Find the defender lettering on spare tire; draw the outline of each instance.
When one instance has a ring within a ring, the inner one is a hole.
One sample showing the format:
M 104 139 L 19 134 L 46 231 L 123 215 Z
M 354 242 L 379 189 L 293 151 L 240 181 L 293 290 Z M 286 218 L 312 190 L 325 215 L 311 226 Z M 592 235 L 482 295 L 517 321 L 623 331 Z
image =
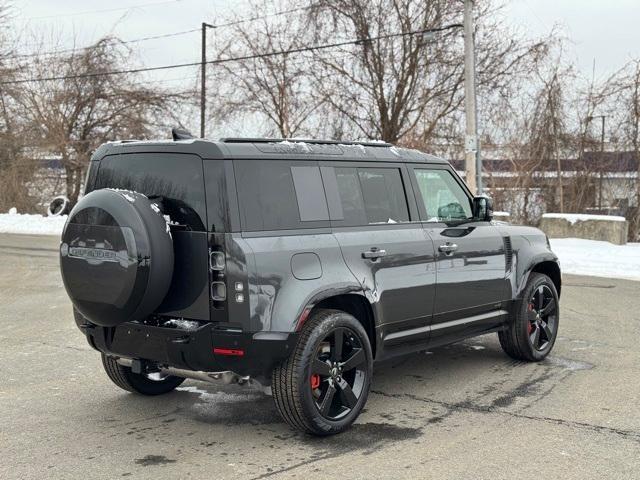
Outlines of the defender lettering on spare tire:
M 159 209 L 145 196 L 136 192 L 102 189 L 91 192 L 81 199 L 71 212 L 64 228 L 60 250 L 61 271 L 65 287 L 75 307 L 94 324 L 105 326 L 115 326 L 122 323 L 143 318 L 153 312 L 163 300 L 168 290 L 173 273 L 174 257 L 171 235 L 167 224 Z

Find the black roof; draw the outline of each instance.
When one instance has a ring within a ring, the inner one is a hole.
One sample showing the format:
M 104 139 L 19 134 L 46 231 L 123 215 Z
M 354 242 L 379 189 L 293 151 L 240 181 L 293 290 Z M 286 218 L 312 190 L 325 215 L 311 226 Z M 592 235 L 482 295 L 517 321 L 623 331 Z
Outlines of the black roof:
M 382 142 L 349 142 L 329 140 L 273 139 L 267 138 L 224 138 L 217 141 L 201 139 L 142 141 L 130 141 L 110 142 L 103 145 L 94 153 L 92 159 L 97 160 L 107 155 L 115 154 L 152 152 L 179 153 L 191 153 L 199 155 L 204 159 L 262 159 L 285 158 L 295 160 L 334 160 L 357 161 L 377 161 L 447 163 L 443 159 L 416 150 L 397 147 L 391 144 Z

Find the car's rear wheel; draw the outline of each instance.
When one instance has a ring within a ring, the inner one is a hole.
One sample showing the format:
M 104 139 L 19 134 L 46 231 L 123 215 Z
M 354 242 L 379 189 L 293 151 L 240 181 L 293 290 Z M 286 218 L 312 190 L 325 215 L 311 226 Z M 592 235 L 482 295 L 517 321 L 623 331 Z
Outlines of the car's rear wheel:
M 105 370 L 108 376 L 116 385 L 125 390 L 131 392 L 150 396 L 159 395 L 171 392 L 177 387 L 184 382 L 185 378 L 168 375 L 164 375 L 160 373 L 152 373 L 144 374 L 134 373 L 131 368 L 120 364 L 115 358 L 102 354 L 102 362 Z
M 541 361 L 550 353 L 556 340 L 559 323 L 559 305 L 557 291 L 553 282 L 548 276 L 540 273 L 532 273 L 524 290 L 522 297 L 518 302 L 515 308 L 514 315 L 507 329 L 498 333 L 501 346 L 506 353 L 513 358 L 526 361 Z
M 275 404 L 283 419 L 294 428 L 317 435 L 329 435 L 338 433 L 349 427 L 358 416 L 367 400 L 372 374 L 372 354 L 368 336 L 360 322 L 352 316 L 344 312 L 335 310 L 319 310 L 311 315 L 301 333 L 295 349 L 289 358 L 273 370 L 272 387 Z

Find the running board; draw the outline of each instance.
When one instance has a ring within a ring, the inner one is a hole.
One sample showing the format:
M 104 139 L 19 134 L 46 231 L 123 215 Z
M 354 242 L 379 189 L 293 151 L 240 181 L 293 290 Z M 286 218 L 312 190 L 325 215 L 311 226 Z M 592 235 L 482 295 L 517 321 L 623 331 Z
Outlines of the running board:
M 433 325 L 428 325 L 416 328 L 390 333 L 383 338 L 384 342 L 388 342 L 402 338 L 406 338 L 423 335 L 427 335 L 431 332 L 458 326 L 480 322 L 494 318 L 508 315 L 508 310 L 498 310 L 492 312 L 476 315 Z

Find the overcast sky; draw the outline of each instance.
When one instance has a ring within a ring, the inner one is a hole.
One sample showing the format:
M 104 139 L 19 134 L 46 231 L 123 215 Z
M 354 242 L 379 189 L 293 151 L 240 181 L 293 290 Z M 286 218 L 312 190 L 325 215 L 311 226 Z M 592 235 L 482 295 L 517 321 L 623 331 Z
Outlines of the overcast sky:
M 48 34 L 56 31 L 60 41 L 60 46 L 47 46 L 48 49 L 70 47 L 75 36 L 77 46 L 87 45 L 110 32 L 125 40 L 184 31 L 199 28 L 201 22 L 218 23 L 232 12 L 236 11 L 247 16 L 245 0 L 17 0 L 13 2 L 13 21 L 17 31 L 34 30 Z M 595 60 L 595 73 L 597 78 L 609 75 L 633 58 L 640 58 L 640 0 L 507 0 L 504 12 L 507 20 L 525 35 L 537 36 L 549 33 L 554 27 L 569 40 L 567 54 L 574 59 L 580 71 L 589 78 Z M 200 57 L 200 32 L 193 32 L 187 34 L 132 44 L 139 53 L 139 61 L 146 66 L 154 66 L 198 61 Z M 166 84 L 190 82 L 197 76 L 197 69 L 189 68 L 155 72 L 146 77 Z M 23 52 L 34 51 L 26 38 L 20 47 Z
M 596 77 L 606 76 L 614 72 L 633 58 L 640 58 L 640 0 L 514 0 L 506 4 L 507 19 L 532 36 L 547 33 L 556 25 L 569 42 L 569 53 L 576 62 L 583 74 L 591 76 L 594 60 Z

